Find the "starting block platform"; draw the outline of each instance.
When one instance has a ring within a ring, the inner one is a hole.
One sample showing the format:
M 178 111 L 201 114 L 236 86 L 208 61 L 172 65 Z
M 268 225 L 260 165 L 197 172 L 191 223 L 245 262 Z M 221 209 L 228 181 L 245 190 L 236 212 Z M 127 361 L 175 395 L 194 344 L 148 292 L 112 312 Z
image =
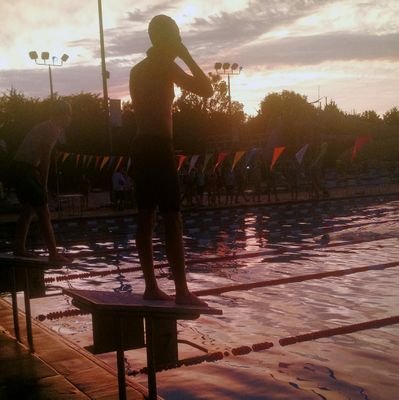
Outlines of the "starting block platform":
M 222 315 L 221 310 L 206 306 L 180 305 L 170 301 L 143 300 L 142 295 L 127 293 L 86 290 L 63 289 L 63 293 L 73 298 L 72 304 L 79 308 L 92 314 L 93 328 L 93 353 L 116 351 L 117 357 L 119 400 L 126 400 L 124 350 L 135 349 L 146 347 L 147 361 L 149 400 L 157 400 L 156 372 L 164 365 L 178 361 L 177 320 L 195 320 L 202 314 L 209 314 Z
M 24 295 L 27 337 L 30 351 L 34 353 L 34 348 L 32 332 L 30 300 L 32 298 L 44 297 L 45 293 L 44 272 L 49 269 L 61 269 L 63 265 L 51 262 L 45 257 L 27 257 L 15 256 L 11 254 L 0 254 L 0 292 L 7 292 L 11 294 L 12 305 L 15 337 L 19 341 L 21 341 L 20 329 L 19 326 L 18 313 L 17 292 L 22 291 Z

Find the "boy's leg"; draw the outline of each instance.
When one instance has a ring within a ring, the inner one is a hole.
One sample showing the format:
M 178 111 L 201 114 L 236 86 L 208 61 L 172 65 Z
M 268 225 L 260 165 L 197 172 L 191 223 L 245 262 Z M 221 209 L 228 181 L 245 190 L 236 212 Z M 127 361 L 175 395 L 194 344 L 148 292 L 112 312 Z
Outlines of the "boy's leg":
M 26 248 L 26 240 L 33 214 L 33 210 L 31 206 L 27 204 L 23 204 L 16 226 L 16 237 L 15 242 L 14 255 L 21 256 L 26 256 L 30 255 Z
M 49 209 L 48 204 L 45 204 L 41 206 L 35 207 L 35 211 L 38 217 L 39 223 L 43 237 L 49 252 L 49 260 L 59 262 L 70 262 L 71 260 L 63 255 L 58 253 L 56 247 L 56 242 L 54 233 L 51 221 L 51 217 Z
M 155 223 L 155 210 L 147 209 L 149 210 L 139 210 L 138 215 L 136 242 L 136 246 L 138 251 L 140 262 L 142 268 L 145 281 L 145 288 L 144 297 L 145 299 L 160 300 L 169 300 L 172 298 L 160 289 L 159 289 L 154 271 L 153 256 L 152 234 Z
M 176 290 L 176 295 L 175 302 L 178 304 L 184 304 L 201 305 L 206 306 L 207 304 L 189 291 L 186 279 L 184 253 L 183 234 L 181 216 L 179 212 L 171 212 L 163 214 L 165 226 L 165 231 L 166 251 L 169 263 L 172 269 Z

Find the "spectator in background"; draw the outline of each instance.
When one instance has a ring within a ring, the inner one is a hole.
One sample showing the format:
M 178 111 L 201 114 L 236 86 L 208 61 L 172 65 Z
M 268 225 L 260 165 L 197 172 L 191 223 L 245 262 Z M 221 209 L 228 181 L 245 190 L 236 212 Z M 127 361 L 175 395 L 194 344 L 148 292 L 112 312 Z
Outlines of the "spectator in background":
M 123 172 L 121 167 L 120 167 L 116 170 L 115 170 L 112 176 L 112 180 L 113 202 L 113 208 L 118 211 L 122 210 L 124 205 L 124 201 L 126 182 L 125 176 Z

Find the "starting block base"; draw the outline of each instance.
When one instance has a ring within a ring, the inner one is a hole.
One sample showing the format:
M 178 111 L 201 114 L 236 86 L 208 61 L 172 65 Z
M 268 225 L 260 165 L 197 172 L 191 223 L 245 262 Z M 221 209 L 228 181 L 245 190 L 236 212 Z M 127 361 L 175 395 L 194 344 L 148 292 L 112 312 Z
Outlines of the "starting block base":
M 117 351 L 119 394 L 121 400 L 126 399 L 124 350 L 146 347 L 147 355 L 148 385 L 149 394 L 148 399 L 157 400 L 156 371 L 163 365 L 178 361 L 177 320 L 182 319 L 194 320 L 202 314 L 222 314 L 221 310 L 205 306 L 178 305 L 171 301 L 162 301 L 144 300 L 141 295 L 127 293 L 84 290 L 64 289 L 64 293 L 72 297 L 75 306 L 91 313 L 93 317 L 93 352 Z

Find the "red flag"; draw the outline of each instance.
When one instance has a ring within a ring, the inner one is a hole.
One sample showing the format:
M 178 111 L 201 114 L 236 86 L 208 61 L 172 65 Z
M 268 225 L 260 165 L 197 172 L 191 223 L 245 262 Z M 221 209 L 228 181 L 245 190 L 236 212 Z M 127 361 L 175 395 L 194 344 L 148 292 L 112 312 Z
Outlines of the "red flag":
M 284 151 L 286 147 L 284 146 L 280 146 L 282 147 L 276 147 L 274 148 L 272 160 L 270 166 L 270 170 L 272 170 L 272 169 L 280 156 L 281 156 L 282 152 Z
M 370 138 L 367 136 L 358 136 L 355 141 L 355 143 L 352 152 L 352 161 L 353 161 L 356 155 L 361 148 L 370 141 Z
M 218 154 L 218 158 L 216 163 L 214 169 L 215 170 L 219 167 L 226 157 L 228 153 L 226 152 L 222 152 Z
M 179 155 L 178 168 L 177 168 L 179 172 L 183 164 L 187 157 L 188 156 L 183 155 Z

